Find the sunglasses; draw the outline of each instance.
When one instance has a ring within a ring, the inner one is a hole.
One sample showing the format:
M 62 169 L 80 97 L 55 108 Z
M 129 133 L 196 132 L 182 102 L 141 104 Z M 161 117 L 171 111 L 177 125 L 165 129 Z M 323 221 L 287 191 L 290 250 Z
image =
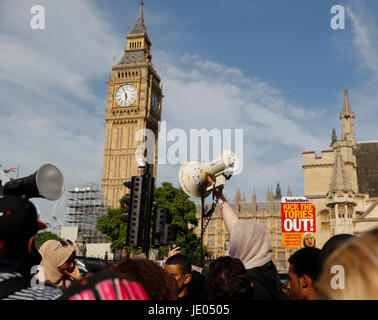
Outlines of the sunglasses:
M 54 250 L 56 250 L 60 248 L 60 247 L 64 247 L 64 248 L 68 247 L 69 244 L 65 241 L 63 240 L 59 240 L 59 242 L 57 246 Z

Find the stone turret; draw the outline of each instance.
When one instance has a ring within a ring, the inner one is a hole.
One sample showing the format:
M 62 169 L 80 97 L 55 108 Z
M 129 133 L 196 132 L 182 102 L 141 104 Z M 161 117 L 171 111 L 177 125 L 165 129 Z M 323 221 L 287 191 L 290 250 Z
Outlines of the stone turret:
M 352 219 L 354 219 L 356 202 L 355 199 L 355 193 L 353 192 L 351 183 L 345 167 L 344 161 L 341 152 L 338 148 L 336 151 L 336 157 L 331 180 L 329 192 L 327 194 L 327 200 L 326 205 L 329 211 L 330 217 L 330 230 L 333 235 L 343 233 L 353 233 Z
M 257 211 L 257 199 L 255 191 L 255 187 L 254 189 L 252 199 L 252 211 L 255 212 Z
M 293 195 L 290 188 L 290 185 L 288 186 L 287 197 L 293 197 Z
M 344 94 L 344 106 L 342 111 L 340 114 L 340 120 L 342 120 L 342 135 L 341 140 L 349 143 L 354 146 L 356 145 L 356 142 L 354 130 L 354 123 L 355 115 L 352 110 L 350 106 L 347 89 L 345 89 Z
M 274 200 L 281 200 L 282 195 L 281 192 L 280 184 L 278 183 L 277 182 L 276 193 L 274 197 Z
M 336 145 L 337 139 L 336 131 L 334 127 L 332 130 L 332 133 L 330 147 L 332 148 Z
M 240 205 L 241 199 L 241 195 L 240 188 L 239 190 L 238 188 L 236 193 L 234 203 L 235 201 L 235 211 L 238 212 L 239 212 Z

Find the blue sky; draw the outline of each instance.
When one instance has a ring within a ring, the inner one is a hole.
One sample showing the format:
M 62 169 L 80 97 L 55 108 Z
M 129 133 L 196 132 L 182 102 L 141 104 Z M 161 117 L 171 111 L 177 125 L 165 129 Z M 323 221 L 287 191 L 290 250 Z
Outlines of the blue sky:
M 238 186 L 250 200 L 254 186 L 259 200 L 264 201 L 267 188 L 280 182 L 285 193 L 289 184 L 294 194 L 303 195 L 303 172 L 301 166 L 301 152 L 313 150 L 318 152 L 328 149 L 332 127 L 340 137 L 341 124 L 337 117 L 342 108 L 344 88 L 348 88 L 351 105 L 356 115 L 355 125 L 357 141 L 377 140 L 378 62 L 378 3 L 374 1 L 322 1 L 308 0 L 268 1 L 236 0 L 231 2 L 222 0 L 198 1 L 144 0 L 144 18 L 152 43 L 153 63 L 161 75 L 164 93 L 162 120 L 166 120 L 168 129 L 181 128 L 187 132 L 192 128 L 240 128 L 244 130 L 243 174 L 232 178 L 226 188 L 228 197 L 232 199 Z M 13 167 L 21 163 L 21 176 L 30 174 L 43 163 L 53 163 L 61 169 L 65 177 L 67 188 L 90 181 L 101 182 L 105 128 L 104 114 L 106 95 L 106 80 L 115 55 L 117 63 L 122 56 L 128 31 L 135 23 L 139 8 L 139 0 L 23 1 L 2 0 L 0 4 L 0 118 L 0 142 L 2 153 L 0 163 L 4 167 Z M 46 13 L 46 30 L 32 30 L 30 8 L 35 4 L 43 5 Z M 330 26 L 331 6 L 342 4 L 346 10 L 345 30 L 333 30 Z M 177 173 L 179 166 L 163 165 L 158 168 L 158 182 L 169 181 L 177 185 Z M 37 199 L 43 215 L 48 216 L 53 204 Z

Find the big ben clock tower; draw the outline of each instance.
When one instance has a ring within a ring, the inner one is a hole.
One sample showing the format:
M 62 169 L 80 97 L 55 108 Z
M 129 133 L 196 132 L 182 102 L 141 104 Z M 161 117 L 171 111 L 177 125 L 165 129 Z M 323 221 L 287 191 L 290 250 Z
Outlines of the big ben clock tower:
M 132 30 L 127 36 L 127 41 L 124 55 L 118 64 L 113 65 L 111 74 L 109 75 L 107 96 L 106 115 L 106 134 L 104 150 L 104 157 L 102 183 L 102 193 L 105 204 L 113 208 L 119 207 L 119 200 L 128 190 L 124 187 L 123 182 L 131 180 L 132 176 L 142 174 L 142 169 L 138 169 L 135 153 L 144 141 L 136 141 L 135 136 L 139 129 L 151 129 L 155 136 L 154 150 L 147 150 L 153 156 L 155 165 L 150 165 L 150 172 L 156 177 L 158 137 L 158 123 L 161 119 L 162 89 L 159 76 L 153 66 L 151 59 L 151 42 L 148 36 L 144 22 L 143 13 L 143 1 L 141 1 L 139 14 L 136 22 Z

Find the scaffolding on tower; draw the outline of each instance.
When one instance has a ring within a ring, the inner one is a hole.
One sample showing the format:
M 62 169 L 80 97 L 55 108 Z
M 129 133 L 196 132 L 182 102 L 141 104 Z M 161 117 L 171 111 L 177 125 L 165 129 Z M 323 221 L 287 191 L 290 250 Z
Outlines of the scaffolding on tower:
M 85 242 L 86 243 L 101 243 L 105 241 L 105 235 L 98 231 L 96 227 L 98 218 L 107 213 L 106 206 L 103 204 L 101 196 L 101 189 L 99 185 L 94 183 L 88 183 L 83 186 L 76 186 L 69 190 L 67 196 L 67 209 L 65 219 L 66 225 L 74 227 L 72 226 L 78 227 L 78 233 Z

